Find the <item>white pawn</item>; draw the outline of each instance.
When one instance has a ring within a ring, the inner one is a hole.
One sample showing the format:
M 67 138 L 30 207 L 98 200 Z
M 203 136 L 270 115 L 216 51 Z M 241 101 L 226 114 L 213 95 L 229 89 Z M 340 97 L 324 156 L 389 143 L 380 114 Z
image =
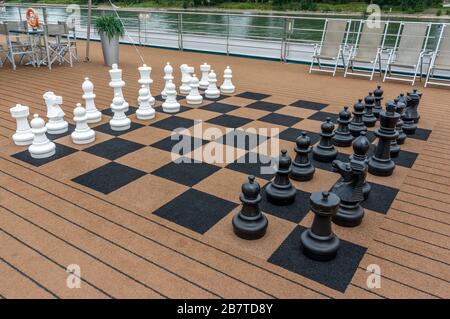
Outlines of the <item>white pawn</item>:
M 122 79 L 122 70 L 118 68 L 118 64 L 113 64 L 111 70 L 110 68 L 109 73 L 111 78 L 111 82 L 110 80 L 109 85 L 114 91 L 114 96 L 118 95 L 123 99 L 123 103 L 125 107 L 125 111 L 126 113 L 129 109 L 129 105 L 125 100 L 123 94 L 122 89 L 125 85 L 125 83 Z
M 124 99 L 119 95 L 118 94 L 114 97 L 112 105 L 111 103 L 111 109 L 114 114 L 113 118 L 110 121 L 110 126 L 112 130 L 117 131 L 123 131 L 129 129 L 131 126 L 131 120 L 126 116 L 125 112 L 126 108 L 124 103 Z
M 205 97 L 208 98 L 212 99 L 219 98 L 220 96 L 220 91 L 217 87 L 216 82 L 217 84 L 217 77 L 213 70 L 211 70 L 211 71 L 208 75 L 208 79 L 209 85 L 206 91 L 205 92 Z
M 146 120 L 153 119 L 155 116 L 155 110 L 151 107 L 149 102 L 150 98 L 150 94 L 148 89 L 147 89 L 145 85 L 142 85 L 140 90 L 139 91 L 139 96 L 138 100 L 139 104 L 139 108 L 136 111 L 136 115 L 139 120 Z
M 225 94 L 230 94 L 234 93 L 235 89 L 235 87 L 232 83 L 232 71 L 228 65 L 224 71 L 224 76 L 223 74 L 224 81 L 222 85 L 220 87 L 221 92 Z
M 202 94 L 201 96 L 198 89 L 199 87 L 199 81 L 195 74 L 194 74 L 191 79 L 190 85 L 191 89 L 189 94 L 187 95 L 186 99 L 188 104 L 194 105 L 201 104 L 203 100 Z
M 141 86 L 144 85 L 148 91 L 149 97 L 149 103 L 152 107 L 155 103 L 155 99 L 151 94 L 151 84 L 153 84 L 153 80 L 151 78 L 151 74 L 152 68 L 147 66 L 146 64 L 143 64 L 143 66 L 138 68 L 138 70 L 140 74 L 140 78 L 138 82 Z
M 182 75 L 181 81 L 180 92 L 182 94 L 189 94 L 190 90 L 191 90 L 190 86 L 191 76 L 190 72 L 193 72 L 193 68 L 189 67 L 187 64 L 183 64 L 180 66 L 180 70 Z
M 11 108 L 10 109 L 11 116 L 16 119 L 17 127 L 15 134 L 12 137 L 15 144 L 20 146 L 24 145 L 28 145 L 32 144 L 34 136 L 31 130 L 29 123 L 28 124 L 29 107 L 20 104 L 16 104 L 16 106 Z
M 65 114 L 60 105 L 63 103 L 62 96 L 57 96 L 52 92 L 47 92 L 43 95 L 47 108 L 47 117 L 49 121 L 46 125 L 47 130 L 48 134 L 56 135 L 64 133 L 68 131 L 68 123 L 64 119 Z
M 86 77 L 85 80 L 82 85 L 82 89 L 84 93 L 82 97 L 85 101 L 85 105 L 87 117 L 88 119 L 87 123 L 95 123 L 100 122 L 102 118 L 102 114 L 101 112 L 97 110 L 94 100 L 97 97 L 94 93 L 94 86 L 92 82 L 90 81 L 88 77 Z
M 34 136 L 33 140 L 32 145 L 30 145 L 28 149 L 32 158 L 40 159 L 45 158 L 52 157 L 55 153 L 56 147 L 54 143 L 49 140 L 46 135 L 47 129 L 45 125 L 45 121 L 41 118 L 40 118 L 38 114 L 34 114 L 34 117 L 31 122 L 31 129 Z
M 167 113 L 175 113 L 179 111 L 180 109 L 180 105 L 177 101 L 176 99 L 177 95 L 175 84 L 171 82 L 170 81 L 167 85 L 166 91 L 167 97 L 165 101 L 162 105 L 163 111 Z
M 167 97 L 166 92 L 167 84 L 174 80 L 173 73 L 173 68 L 168 61 L 165 67 L 164 66 L 164 70 L 165 76 L 164 74 L 165 85 L 163 91 L 161 91 L 161 96 L 164 100 Z
M 74 116 L 73 120 L 77 124 L 73 133 L 72 131 L 71 137 L 74 144 L 87 144 L 93 142 L 95 139 L 95 131 L 89 128 L 88 124 L 88 118 L 86 110 L 82 107 L 79 102 L 73 112 Z
M 208 75 L 211 69 L 211 66 L 206 63 L 202 63 L 204 64 L 200 65 L 200 69 L 202 73 L 202 76 L 199 82 L 199 88 L 203 90 L 206 90 L 208 87 L 209 86 Z

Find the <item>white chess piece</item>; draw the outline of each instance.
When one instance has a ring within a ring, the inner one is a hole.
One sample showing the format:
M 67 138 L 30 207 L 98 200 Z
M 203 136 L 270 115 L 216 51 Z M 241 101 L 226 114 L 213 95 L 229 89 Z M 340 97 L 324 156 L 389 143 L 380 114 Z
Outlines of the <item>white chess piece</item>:
M 161 97 L 164 99 L 166 99 L 167 95 L 166 94 L 166 90 L 167 84 L 174 80 L 173 73 L 173 68 L 168 61 L 165 67 L 164 66 L 164 71 L 165 75 L 164 76 L 165 84 L 164 88 L 161 92 Z
M 54 143 L 49 140 L 46 135 L 47 129 L 45 125 L 45 121 L 41 118 L 40 118 L 38 114 L 34 114 L 34 117 L 31 122 L 31 128 L 33 135 L 34 133 L 34 138 L 32 143 L 28 149 L 32 158 L 41 159 L 50 157 L 54 155 L 56 151 L 56 147 Z
M 95 100 L 96 96 L 94 93 L 94 86 L 92 82 L 90 81 L 88 77 L 86 77 L 85 80 L 82 85 L 82 89 L 84 93 L 82 97 L 85 101 L 85 107 L 88 120 L 87 122 L 90 123 L 96 123 L 101 121 L 102 117 L 102 112 L 98 111 L 95 104 Z
M 114 91 L 114 98 L 117 94 L 123 99 L 123 103 L 125 107 L 125 111 L 126 113 L 129 109 L 129 105 L 125 100 L 123 94 L 122 89 L 125 85 L 125 83 L 122 79 L 122 70 L 118 68 L 118 64 L 113 64 L 111 70 L 109 70 L 110 78 L 111 76 L 111 82 L 110 80 L 109 85 Z
M 205 92 L 205 97 L 210 99 L 219 98 L 220 96 L 220 91 L 217 87 L 216 83 L 217 81 L 217 77 L 213 70 L 211 70 L 211 71 L 208 75 L 209 86 Z
M 16 104 L 16 106 L 11 108 L 10 109 L 11 116 L 16 120 L 17 128 L 15 133 L 12 137 L 15 144 L 20 146 L 32 144 L 34 136 L 31 130 L 29 123 L 28 124 L 29 107 L 21 104 Z
M 136 111 L 136 115 L 139 120 L 146 120 L 153 119 L 155 116 L 155 110 L 151 107 L 149 102 L 150 94 L 148 90 L 145 85 L 142 85 L 140 90 L 139 91 L 139 97 L 138 99 L 139 103 L 139 107 Z
M 47 92 L 43 95 L 47 108 L 47 114 L 48 122 L 46 125 L 48 135 L 49 134 L 55 135 L 64 133 L 68 131 L 68 123 L 64 119 L 65 114 L 60 106 L 63 102 L 62 98 L 61 96 L 57 96 L 52 92 Z
M 170 81 L 167 85 L 166 92 L 167 96 L 166 100 L 162 104 L 163 111 L 167 113 L 175 113 L 179 111 L 180 109 L 180 105 L 177 101 L 176 99 L 177 95 L 175 84 L 171 82 Z
M 203 100 L 202 94 L 201 96 L 198 89 L 199 85 L 199 81 L 195 74 L 194 74 L 191 79 L 190 85 L 191 89 L 189 94 L 187 95 L 186 100 L 188 104 L 194 105 L 201 104 Z
M 206 63 L 202 63 L 204 64 L 200 65 L 200 69 L 202 73 L 201 80 L 200 78 L 199 84 L 199 88 L 203 90 L 206 90 L 208 87 L 209 86 L 208 75 L 211 69 L 211 66 Z
M 126 107 L 125 109 L 124 99 L 118 94 L 114 97 L 112 105 L 111 106 L 111 110 L 113 111 L 114 115 L 112 119 L 110 121 L 110 126 L 112 130 L 117 131 L 123 131 L 129 129 L 131 126 L 131 120 L 126 116 L 125 111 Z
M 235 87 L 232 83 L 232 71 L 230 67 L 228 65 L 224 71 L 224 76 L 223 74 L 224 81 L 222 85 L 220 87 L 220 91 L 225 94 L 230 94 L 234 93 L 235 89 Z
M 71 137 L 74 144 L 85 144 L 92 143 L 95 139 L 95 131 L 89 128 L 88 124 L 88 118 L 86 110 L 82 107 L 79 102 L 73 112 L 74 116 L 73 120 L 77 124 L 73 133 L 72 131 Z
M 191 71 L 193 74 L 193 68 L 189 66 L 186 64 L 182 64 L 180 67 L 181 75 L 182 73 L 181 83 L 182 83 L 179 89 L 181 94 L 189 94 L 190 90 L 191 90 L 190 86 L 191 76 Z
M 138 70 L 140 74 L 140 78 L 138 82 L 141 86 L 144 85 L 148 91 L 149 97 L 149 103 L 152 107 L 155 103 L 155 98 L 152 96 L 151 91 L 151 84 L 153 84 L 153 80 L 151 78 L 151 74 L 152 68 L 148 66 L 144 63 L 143 66 L 139 67 Z

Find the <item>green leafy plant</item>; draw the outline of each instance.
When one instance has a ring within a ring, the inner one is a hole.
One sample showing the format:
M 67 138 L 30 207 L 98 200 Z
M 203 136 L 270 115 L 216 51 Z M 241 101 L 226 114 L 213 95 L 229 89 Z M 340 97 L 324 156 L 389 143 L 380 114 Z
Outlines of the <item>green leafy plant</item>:
M 102 15 L 101 17 L 97 18 L 95 22 L 95 26 L 98 32 L 106 34 L 109 39 L 110 40 L 116 36 L 123 36 L 124 34 L 124 28 L 122 23 L 116 16 L 112 15 Z

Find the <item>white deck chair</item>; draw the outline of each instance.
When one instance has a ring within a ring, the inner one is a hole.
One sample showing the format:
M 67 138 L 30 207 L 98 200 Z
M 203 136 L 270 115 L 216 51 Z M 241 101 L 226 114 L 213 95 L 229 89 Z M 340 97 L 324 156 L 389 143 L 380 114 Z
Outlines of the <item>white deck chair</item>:
M 350 24 L 349 20 L 326 19 L 321 42 L 319 45 L 315 45 L 309 72 L 315 71 L 330 72 L 334 77 L 340 61 L 341 59 L 344 69 L 346 65 L 344 55 L 344 51 L 346 47 L 348 36 L 347 30 Z M 325 60 L 333 66 L 322 66 L 321 60 Z M 317 62 L 319 68 L 314 68 L 314 63 Z
M 450 71 L 450 25 L 443 24 L 436 49 L 432 56 L 426 78 L 425 87 L 429 84 L 448 86 L 450 86 L 450 84 L 443 81 L 447 80 L 442 77 L 436 78 L 434 73 L 436 70 L 441 71 Z M 435 82 L 438 80 L 440 82 Z
M 413 86 L 419 73 L 421 80 L 423 58 L 426 53 L 426 48 L 428 41 L 431 24 L 402 22 L 399 30 L 394 48 L 389 51 L 389 56 L 384 77 L 383 82 L 387 79 L 391 79 L 410 82 Z M 392 76 L 392 67 L 403 69 L 412 69 L 413 75 L 403 74 L 400 72 L 396 72 L 396 76 Z
M 359 30 L 355 45 L 350 48 L 350 55 L 345 70 L 344 76 L 345 78 L 348 74 L 353 75 L 369 77 L 372 81 L 376 68 L 378 67 L 378 71 L 381 77 L 382 75 L 381 60 L 381 54 L 383 50 L 388 26 L 388 22 L 380 22 L 379 26 L 373 26 L 366 21 L 362 21 Z M 354 63 L 370 64 L 371 68 L 371 71 L 367 71 L 361 70 L 357 73 L 354 68 Z

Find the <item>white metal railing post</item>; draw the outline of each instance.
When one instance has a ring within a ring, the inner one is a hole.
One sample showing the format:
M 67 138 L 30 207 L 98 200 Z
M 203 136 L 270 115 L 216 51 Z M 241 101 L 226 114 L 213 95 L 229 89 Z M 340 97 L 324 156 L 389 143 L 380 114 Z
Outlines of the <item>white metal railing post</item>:
M 180 11 L 180 13 L 178 13 L 178 42 L 179 50 L 183 51 L 183 15 Z
M 229 45 L 230 29 L 230 16 L 231 15 L 227 14 L 227 22 L 226 29 L 227 33 L 226 42 L 226 53 L 228 57 L 229 54 Z

